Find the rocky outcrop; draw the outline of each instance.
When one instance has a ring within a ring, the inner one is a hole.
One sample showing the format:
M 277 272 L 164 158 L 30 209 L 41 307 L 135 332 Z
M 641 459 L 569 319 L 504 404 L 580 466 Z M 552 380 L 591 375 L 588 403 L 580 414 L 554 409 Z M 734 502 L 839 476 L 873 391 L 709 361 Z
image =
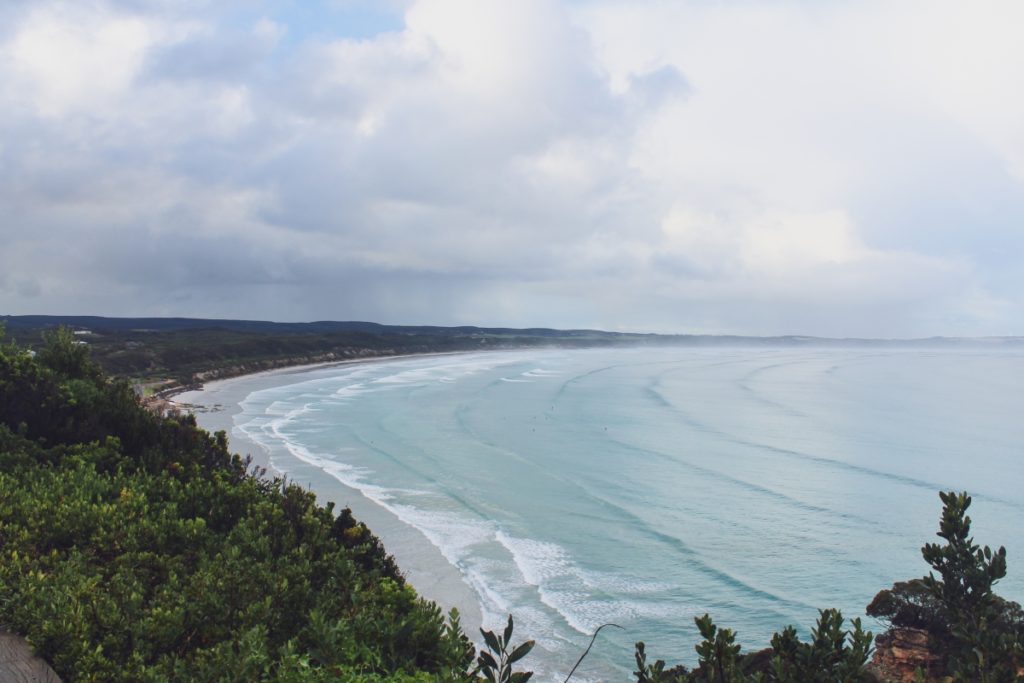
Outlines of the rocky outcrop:
M 944 665 L 942 657 L 931 649 L 929 634 L 924 630 L 908 628 L 895 628 L 877 637 L 875 644 L 875 653 L 869 668 L 880 680 L 898 683 L 913 683 L 921 679 L 917 678 L 919 671 L 924 674 L 924 680 L 930 682 L 944 681 Z

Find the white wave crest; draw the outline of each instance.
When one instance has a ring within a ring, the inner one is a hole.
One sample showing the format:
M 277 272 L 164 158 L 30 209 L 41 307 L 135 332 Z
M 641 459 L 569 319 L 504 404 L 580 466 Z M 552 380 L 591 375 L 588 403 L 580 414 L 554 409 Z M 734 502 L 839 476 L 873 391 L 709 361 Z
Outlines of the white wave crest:
M 540 368 L 536 368 L 522 373 L 522 376 L 526 377 L 541 378 L 558 376 L 564 374 L 556 371 L 551 371 Z

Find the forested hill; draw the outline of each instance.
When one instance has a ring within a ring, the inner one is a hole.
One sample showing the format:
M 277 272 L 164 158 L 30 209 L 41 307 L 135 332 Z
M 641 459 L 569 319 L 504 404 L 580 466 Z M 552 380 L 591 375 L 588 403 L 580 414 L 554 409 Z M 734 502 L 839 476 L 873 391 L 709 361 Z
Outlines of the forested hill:
M 112 318 L 97 316 L 66 316 L 26 315 L 22 316 L 0 316 L 0 321 L 5 321 L 9 330 L 67 326 L 76 328 L 118 332 L 143 331 L 175 331 L 205 329 L 219 329 L 228 331 L 279 334 L 358 332 L 373 334 L 431 335 L 441 337 L 454 337 L 470 335 L 517 336 L 562 338 L 601 337 L 610 339 L 653 336 L 592 330 L 560 330 L 545 328 L 485 328 L 473 326 L 458 326 L 454 327 L 387 325 L 372 322 L 352 321 L 281 322 L 221 319 L 169 318 Z
M 168 386 L 160 382 L 172 380 L 179 386 L 216 377 L 223 377 L 290 365 L 412 354 L 553 346 L 580 347 L 638 343 L 653 337 L 583 330 L 562 331 L 543 329 L 516 330 L 501 328 L 451 327 L 402 327 L 363 322 L 277 323 L 273 322 L 168 318 L 104 318 L 88 316 L 0 316 L 0 325 L 6 321 L 9 336 L 31 348 L 42 348 L 44 332 L 64 325 L 74 331 L 76 343 L 89 346 L 93 358 L 106 372 L 154 386 Z
M 696 347 L 735 346 L 772 348 L 793 347 L 861 347 L 1024 348 L 1024 338 L 1012 337 L 977 339 L 938 338 L 911 340 L 833 339 L 801 336 L 751 337 L 728 335 L 659 335 L 577 329 L 403 326 L 354 321 L 325 321 L 304 323 L 180 318 L 109 318 L 93 316 L 0 316 L 0 324 L 6 324 L 9 335 L 30 348 L 41 348 L 43 332 L 65 325 L 76 333 L 76 341 L 91 348 L 92 357 L 106 372 L 157 388 L 170 379 L 179 386 L 215 377 L 222 377 L 289 365 L 409 354 L 542 347 L 580 348 L 618 346 L 669 346 Z
M 120 318 L 95 316 L 24 315 L 0 315 L 0 319 L 10 334 L 66 326 L 71 328 L 109 334 L 116 333 L 176 332 L 202 330 L 215 330 L 276 335 L 359 333 L 386 337 L 413 336 L 441 339 L 451 339 L 464 337 L 527 340 L 546 340 L 557 343 L 576 342 L 588 344 L 634 344 L 784 346 L 950 346 L 954 345 L 1013 346 L 1024 347 L 1024 337 L 937 337 L 906 339 L 835 338 L 800 335 L 761 336 L 717 334 L 661 334 L 582 329 L 528 328 L 418 325 L 392 325 L 363 321 L 276 322 L 268 321 L 166 317 Z

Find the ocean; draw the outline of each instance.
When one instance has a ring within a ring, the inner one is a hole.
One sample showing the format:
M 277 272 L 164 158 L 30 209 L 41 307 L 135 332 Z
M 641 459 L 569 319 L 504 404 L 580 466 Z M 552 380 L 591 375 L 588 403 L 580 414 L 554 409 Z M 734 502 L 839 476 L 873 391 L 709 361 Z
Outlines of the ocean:
M 497 628 L 514 615 L 517 640 L 535 638 L 538 648 L 521 664 L 538 672 L 535 681 L 562 681 L 601 623 L 620 625 L 603 631 L 573 680 L 626 680 L 633 667 L 633 643 L 645 641 L 649 658 L 693 665 L 698 634 L 692 619 L 707 612 L 750 650 L 765 647 L 774 632 L 791 623 L 806 635 L 821 608 L 837 607 L 849 618 L 861 616 L 876 591 L 927 572 L 919 547 L 937 537 L 941 489 L 971 492 L 975 537 L 983 544 L 1007 546 L 1010 573 L 997 590 L 1009 599 L 1024 599 L 1024 458 L 1024 352 L 851 349 L 644 348 L 605 350 L 533 350 L 415 357 L 384 362 L 329 366 L 219 383 L 183 399 L 232 409 L 198 414 L 202 426 L 230 429 L 233 444 L 258 444 L 275 470 L 293 481 L 371 514 L 371 524 L 423 594 L 445 604 L 473 601 L 486 628 Z M 447 571 L 461 587 L 423 586 Z M 397 553 L 420 542 L 431 552 Z

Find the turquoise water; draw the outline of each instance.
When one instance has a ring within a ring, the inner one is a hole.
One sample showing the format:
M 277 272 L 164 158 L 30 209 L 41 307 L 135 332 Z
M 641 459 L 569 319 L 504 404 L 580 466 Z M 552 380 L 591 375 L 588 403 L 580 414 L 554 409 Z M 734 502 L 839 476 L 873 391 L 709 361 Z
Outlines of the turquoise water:
M 999 591 L 1013 600 L 1024 598 L 1024 492 L 1024 420 L 1024 353 L 851 350 L 637 349 L 633 350 L 525 351 L 414 358 L 383 363 L 327 368 L 280 378 L 286 384 L 252 393 L 243 402 L 235 427 L 268 449 L 275 469 L 335 478 L 388 509 L 424 534 L 460 572 L 479 598 L 486 626 L 497 627 L 511 611 L 520 635 L 537 639 L 539 648 L 526 662 L 538 671 L 538 680 L 562 680 L 598 625 L 614 621 L 626 630 L 604 632 L 575 680 L 624 680 L 632 667 L 632 643 L 644 639 L 650 657 L 693 663 L 694 616 L 709 612 L 750 648 L 764 647 L 773 632 L 790 622 L 807 631 L 821 607 L 837 607 L 856 617 L 879 589 L 926 572 L 918 548 L 934 538 L 940 507 L 937 490 L 955 488 L 972 492 L 976 536 L 980 542 L 1008 546 L 1010 572 Z

